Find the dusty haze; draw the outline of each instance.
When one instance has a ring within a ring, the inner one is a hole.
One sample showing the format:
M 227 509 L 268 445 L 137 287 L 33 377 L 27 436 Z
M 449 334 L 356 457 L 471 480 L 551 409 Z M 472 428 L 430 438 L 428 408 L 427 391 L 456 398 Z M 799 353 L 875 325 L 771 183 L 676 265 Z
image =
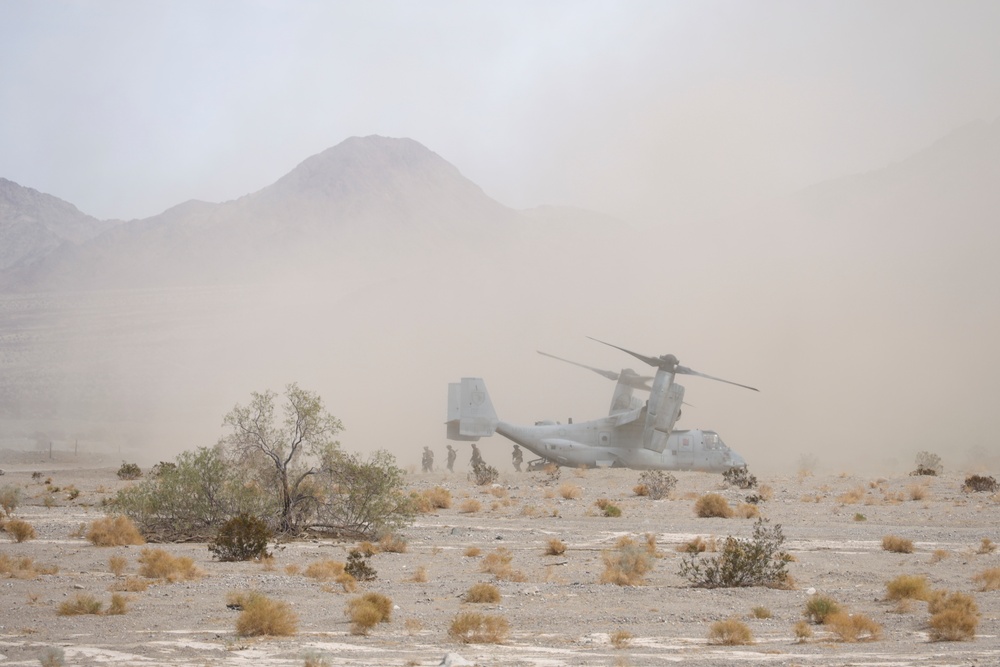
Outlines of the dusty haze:
M 386 447 L 410 465 L 427 444 L 443 455 L 446 384 L 468 374 L 485 378 L 500 417 L 516 423 L 606 414 L 613 385 L 594 374 L 539 356 L 536 349 L 613 371 L 639 362 L 585 339 L 591 335 L 650 355 L 673 353 L 691 368 L 761 388 L 760 395 L 698 378 L 689 378 L 682 427 L 714 428 L 756 468 L 793 468 L 804 453 L 828 467 L 909 469 L 917 450 L 937 451 L 949 466 L 998 463 L 1000 272 L 995 259 L 1000 162 L 1000 9 L 993 3 L 649 4 L 645 3 L 451 4 L 281 5 L 153 3 L 55 6 L 9 2 L 0 40 L 0 176 L 77 206 L 95 233 L 107 219 L 132 220 L 83 250 L 71 248 L 21 273 L 0 298 L 4 377 L 7 408 L 35 394 L 45 409 L 8 409 L 0 423 L 4 443 L 33 447 L 35 439 L 90 443 L 151 461 L 218 439 L 223 414 L 252 392 L 293 383 L 318 391 L 347 428 L 341 441 L 355 451 Z M 442 160 L 393 180 L 376 167 L 351 182 L 361 204 L 334 229 L 321 226 L 329 201 L 287 175 L 348 137 L 410 137 Z M 495 437 L 483 449 L 488 461 L 507 465 L 510 443 Z M 39 220 L 61 208 L 46 199 L 32 210 Z M 98 271 L 108 272 L 83 295 L 74 291 Z

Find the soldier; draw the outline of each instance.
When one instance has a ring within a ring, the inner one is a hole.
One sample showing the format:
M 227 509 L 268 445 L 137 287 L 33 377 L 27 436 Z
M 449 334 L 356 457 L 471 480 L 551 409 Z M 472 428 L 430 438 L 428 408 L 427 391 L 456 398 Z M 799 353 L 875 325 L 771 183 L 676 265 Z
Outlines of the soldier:
M 470 462 L 471 467 L 475 468 L 478 465 L 484 464 L 484 461 L 476 444 L 472 442 L 472 454 Z
M 521 450 L 516 443 L 513 448 L 512 458 L 512 462 L 516 472 L 521 472 L 521 467 L 523 459 L 523 455 Z
M 434 456 L 432 451 L 430 450 L 429 446 L 425 446 L 422 458 L 422 464 L 423 472 L 433 472 L 433 460 Z
M 449 472 L 453 472 L 453 468 L 455 461 L 457 457 L 457 452 L 452 445 L 448 444 L 447 447 L 448 451 L 447 456 L 447 468 Z

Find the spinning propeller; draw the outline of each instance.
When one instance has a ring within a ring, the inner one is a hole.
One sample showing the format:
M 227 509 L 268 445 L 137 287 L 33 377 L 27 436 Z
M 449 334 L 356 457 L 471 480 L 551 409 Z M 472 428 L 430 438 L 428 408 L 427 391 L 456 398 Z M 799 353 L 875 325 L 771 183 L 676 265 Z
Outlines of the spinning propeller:
M 656 357 L 652 357 L 640 354 L 629 350 L 588 336 L 592 340 L 609 346 L 624 352 L 638 359 L 651 366 L 655 367 L 668 373 L 677 374 L 693 375 L 726 383 L 759 392 L 756 388 L 723 379 L 699 372 L 684 366 L 679 365 L 679 361 L 676 356 L 669 354 Z
M 590 370 L 604 377 L 616 382 L 622 380 L 624 384 L 633 388 L 647 391 L 651 391 L 651 383 L 654 378 L 650 376 L 641 376 L 630 369 L 624 369 L 620 374 L 612 371 L 603 370 L 572 361 L 540 351 L 538 351 L 539 354 Z

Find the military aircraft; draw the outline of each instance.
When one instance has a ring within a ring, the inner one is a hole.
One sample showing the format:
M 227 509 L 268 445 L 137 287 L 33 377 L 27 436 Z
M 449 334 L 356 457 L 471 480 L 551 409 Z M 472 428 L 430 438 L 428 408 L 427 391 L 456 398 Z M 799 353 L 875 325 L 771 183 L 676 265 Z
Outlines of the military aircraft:
M 614 467 L 647 470 L 691 470 L 718 472 L 747 465 L 742 456 L 730 449 L 714 431 L 697 429 L 673 430 L 683 405 L 684 387 L 674 382 L 677 375 L 694 375 L 757 391 L 752 387 L 702 373 L 681 365 L 675 355 L 647 356 L 592 338 L 596 341 L 622 351 L 657 369 L 653 378 L 641 376 L 630 369 L 617 373 L 601 370 L 542 353 L 548 356 L 589 369 L 617 382 L 608 416 L 584 422 L 563 424 L 552 421 L 540 421 L 531 426 L 520 426 L 498 420 L 483 378 L 462 378 L 459 383 L 449 383 L 447 432 L 448 440 L 473 441 L 499 433 L 541 458 L 529 465 L 529 470 L 541 464 L 554 463 L 561 466 Z M 650 391 L 649 399 L 644 401 L 632 394 L 636 389 Z

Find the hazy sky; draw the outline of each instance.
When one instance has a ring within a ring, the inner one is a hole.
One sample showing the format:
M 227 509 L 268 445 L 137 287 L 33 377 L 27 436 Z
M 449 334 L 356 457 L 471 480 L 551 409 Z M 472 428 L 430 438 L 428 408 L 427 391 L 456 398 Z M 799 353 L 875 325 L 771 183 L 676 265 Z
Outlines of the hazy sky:
M 354 135 L 408 136 L 441 154 L 501 203 L 520 208 L 549 203 L 578 205 L 646 221 L 715 213 L 845 173 L 869 170 L 906 156 L 966 122 L 1000 116 L 1000 2 L 569 2 L 427 2 L 73 1 L 0 0 L 0 176 L 70 201 L 92 216 L 128 219 L 149 216 L 190 198 L 224 201 L 267 186 L 307 157 Z

